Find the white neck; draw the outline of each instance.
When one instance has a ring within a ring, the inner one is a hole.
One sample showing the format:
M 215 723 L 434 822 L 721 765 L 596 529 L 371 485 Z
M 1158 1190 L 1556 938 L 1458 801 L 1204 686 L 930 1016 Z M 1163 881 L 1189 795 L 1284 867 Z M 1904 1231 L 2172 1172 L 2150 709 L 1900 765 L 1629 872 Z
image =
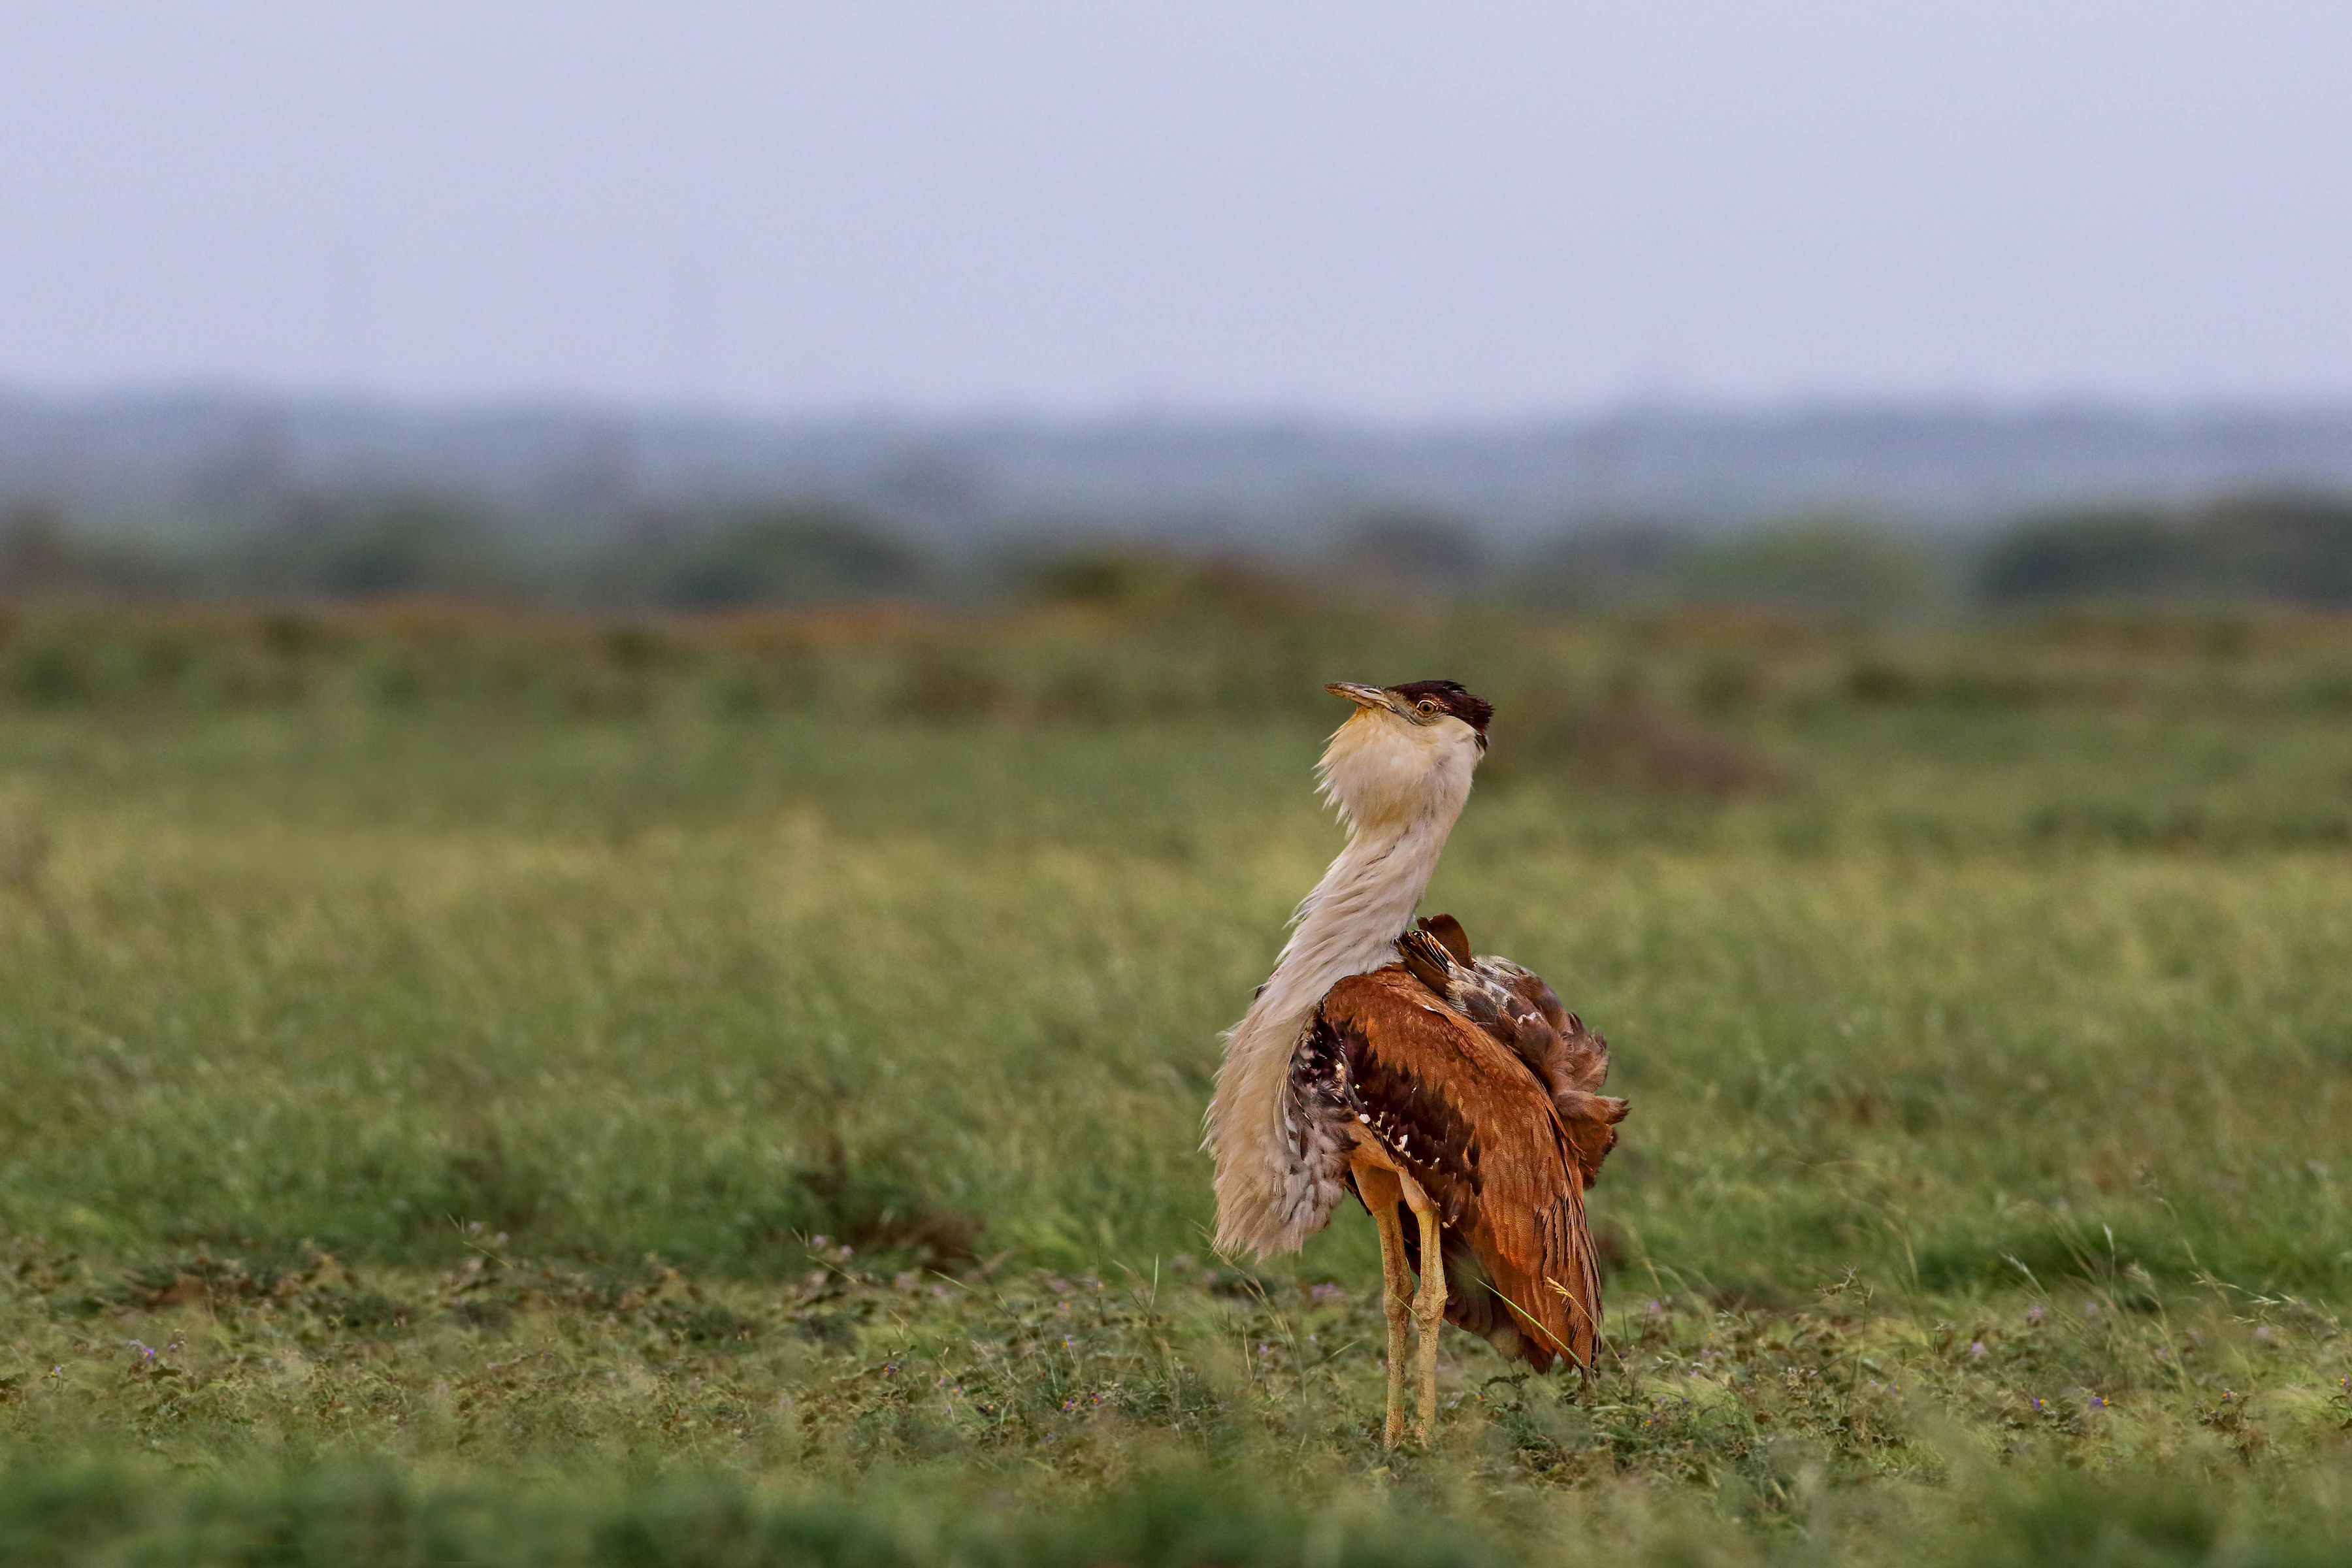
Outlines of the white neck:
M 1339 980 L 1395 962 L 1394 940 L 1406 930 L 1432 877 L 1462 804 L 1457 800 L 1432 804 L 1451 806 L 1392 825 L 1358 828 L 1316 888 L 1300 902 L 1292 931 L 1274 971 L 1243 1026 L 1260 1016 L 1302 1018 Z
M 1292 1250 L 1323 1217 L 1303 1196 L 1297 1163 L 1298 1128 L 1288 1125 L 1287 1087 L 1292 1054 L 1309 1016 L 1335 983 L 1395 962 L 1394 941 L 1407 929 L 1467 796 L 1476 752 L 1467 747 L 1419 774 L 1417 788 L 1379 799 L 1333 765 L 1349 762 L 1336 740 L 1324 772 L 1353 817 L 1349 842 L 1300 906 L 1276 966 L 1242 1020 L 1230 1032 L 1205 1129 L 1217 1163 L 1218 1246 L 1226 1252 Z

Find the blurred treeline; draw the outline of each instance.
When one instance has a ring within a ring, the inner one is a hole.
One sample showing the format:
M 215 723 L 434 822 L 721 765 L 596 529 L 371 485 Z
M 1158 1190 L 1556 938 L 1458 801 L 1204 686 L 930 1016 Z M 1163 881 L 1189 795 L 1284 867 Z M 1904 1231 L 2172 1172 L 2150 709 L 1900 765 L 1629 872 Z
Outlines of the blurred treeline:
M 199 599 L 267 603 L 426 598 L 630 613 L 724 611 L 893 601 L 972 608 L 1040 597 L 1097 602 L 1148 601 L 1175 581 L 1280 584 L 1290 597 L 1492 603 L 1523 609 L 1606 613 L 1696 605 L 1749 605 L 1833 619 L 1897 622 L 2084 604 L 2168 606 L 2352 605 L 2352 495 L 2280 489 L 2224 494 L 2185 508 L 2121 503 L 2036 512 L 1977 533 L 1928 533 L 1862 512 L 1806 513 L 1734 531 L 1697 529 L 1665 518 L 1586 522 L 1535 543 L 1500 547 L 1469 522 L 1408 509 L 1359 515 L 1299 547 L 1189 549 L 1164 537 L 1148 542 L 1067 525 L 957 546 L 919 539 L 851 504 L 797 498 L 656 513 L 570 537 L 457 494 L 404 491 L 310 497 L 254 521 L 142 535 L 87 527 L 60 504 L 33 497 L 0 505 L 0 597 Z

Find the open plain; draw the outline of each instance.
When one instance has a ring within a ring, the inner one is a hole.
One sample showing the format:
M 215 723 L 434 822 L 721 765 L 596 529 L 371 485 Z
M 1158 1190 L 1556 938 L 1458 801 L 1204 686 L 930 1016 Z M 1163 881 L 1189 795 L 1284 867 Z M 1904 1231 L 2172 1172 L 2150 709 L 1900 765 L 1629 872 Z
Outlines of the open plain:
M 2352 1523 L 2352 626 L 2305 616 L 2115 615 L 1902 633 L 1697 612 L 1586 624 L 1297 606 L 1230 584 L 981 620 L 876 614 L 623 625 L 415 605 L 343 614 L 26 609 L 0 637 L 0 1561 L 26 1562 L 705 1563 L 2271 1563 L 2337 1561 Z M 1381 1451 L 1378 1268 L 1371 1225 L 1348 1211 L 1299 1258 L 1253 1268 L 1212 1256 L 1199 1124 L 1218 1049 L 1339 836 L 1310 796 L 1309 765 L 1339 712 L 1321 682 L 1454 677 L 1496 702 L 1494 750 L 1429 901 L 1544 975 L 1609 1037 L 1633 1115 L 1591 1204 L 1608 1261 L 1610 1361 L 1594 1383 L 1528 1376 L 1454 1335 L 1430 1450 Z

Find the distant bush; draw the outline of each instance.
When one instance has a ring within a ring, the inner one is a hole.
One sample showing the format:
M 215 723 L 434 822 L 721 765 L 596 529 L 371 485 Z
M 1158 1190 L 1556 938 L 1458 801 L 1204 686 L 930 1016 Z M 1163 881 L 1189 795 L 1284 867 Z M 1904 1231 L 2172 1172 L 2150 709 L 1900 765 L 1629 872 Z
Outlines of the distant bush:
M 1936 555 L 1889 527 L 1863 517 L 1828 514 L 1790 518 L 1741 532 L 1700 536 L 1685 525 L 1663 520 L 1639 520 L 1568 533 L 1513 561 L 1499 589 L 1512 603 L 1555 613 L 1648 609 L 1680 604 L 1748 607 L 1829 618 L 1873 620 L 1915 614 L 1945 596 L 1947 568 Z
M 2311 492 L 2269 491 L 2224 496 L 2183 513 L 2144 508 L 2089 508 L 2026 517 L 1998 537 L 1982 560 L 1978 579 L 1979 594 L 1990 605 L 2011 606 L 2081 602 L 2252 601 L 2331 606 L 2352 605 L 2352 498 Z
M 75 528 L 72 519 L 59 504 L 38 499 L 21 499 L 0 510 L 0 595 L 13 597 L 120 593 L 154 593 L 181 585 L 164 563 L 133 543 L 92 542 Z
M 1998 605 L 2105 598 L 2172 598 L 2189 592 L 2198 576 L 2197 551 L 2183 531 L 2163 514 L 2141 509 L 2099 508 L 2041 514 L 2023 519 L 1999 538 L 1984 557 L 1978 578 L 1981 597 Z
M 786 503 L 741 510 L 707 521 L 639 535 L 614 551 L 599 574 L 608 597 L 686 609 L 720 609 L 876 599 L 916 595 L 929 585 L 931 574 L 924 556 L 864 513 L 825 503 Z
M 1693 549 L 1678 562 L 1675 574 L 1684 596 L 1717 603 L 1761 605 L 1837 618 L 1878 619 L 1919 610 L 1935 596 L 1937 563 L 1917 544 L 1885 527 L 1858 517 L 1828 516 L 1796 520 Z
M 2221 498 L 2191 517 L 2191 539 L 2216 583 L 2235 593 L 2260 599 L 2325 606 L 2352 605 L 2352 497 L 2283 490 Z
M 1416 511 L 1376 511 L 1356 521 L 1336 539 L 1329 552 L 1336 580 L 1379 595 L 1427 599 L 1454 598 L 1475 584 L 1485 572 L 1485 553 L 1474 531 L 1458 521 Z
M 1636 520 L 1573 531 L 1535 549 L 1513 563 L 1504 594 L 1510 601 L 1534 610 L 1564 613 L 1654 605 L 1673 596 L 1672 578 L 1676 564 L 1691 545 L 1680 526 L 1661 520 Z
M 1285 577 L 1251 560 L 1226 555 L 1202 558 L 1106 541 L 1049 554 L 1016 565 L 1014 572 L 1037 598 L 1050 604 L 1078 605 L 1146 621 L 1214 623 L 1247 620 L 1256 624 L 1315 614 L 1321 606 L 1305 584 Z
M 463 498 L 427 493 L 394 492 L 373 496 L 308 500 L 297 504 L 250 539 L 244 565 L 232 584 L 268 593 L 337 598 L 362 598 L 413 595 L 493 595 L 512 589 L 494 517 Z
M 1124 610 L 1150 608 L 1192 599 L 1199 594 L 1202 573 L 1195 564 L 1169 554 L 1118 543 L 1103 543 L 1050 555 L 1032 566 L 1026 574 L 1039 596 L 1048 601 Z
M 73 551 L 62 509 L 38 500 L 17 501 L 0 515 L 0 587 L 16 594 L 57 586 L 71 571 Z

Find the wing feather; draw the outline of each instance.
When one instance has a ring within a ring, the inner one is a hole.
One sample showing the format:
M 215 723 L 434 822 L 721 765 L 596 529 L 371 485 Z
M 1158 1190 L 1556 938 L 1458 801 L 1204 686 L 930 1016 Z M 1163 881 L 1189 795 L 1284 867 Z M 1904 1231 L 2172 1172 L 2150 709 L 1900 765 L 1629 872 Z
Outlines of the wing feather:
M 1603 1162 L 1617 1142 L 1615 1125 L 1628 1113 L 1625 1100 L 1601 1094 L 1610 1070 L 1607 1041 L 1565 1008 L 1546 981 L 1510 960 L 1492 955 L 1472 961 L 1461 922 L 1447 914 L 1425 919 L 1398 940 L 1398 948 L 1405 967 L 1423 986 L 1471 1023 L 1509 1048 L 1546 1088 L 1566 1129 L 1586 1188 L 1596 1183 Z
M 1313 1029 L 1344 1067 L 1353 1116 L 1436 1202 L 1453 1246 L 1468 1253 L 1457 1279 L 1473 1258 L 1493 1299 L 1472 1289 L 1449 1298 L 1447 1316 L 1546 1368 L 1560 1353 L 1589 1368 L 1599 1345 L 1600 1279 L 1584 1212 L 1582 1161 L 1549 1093 L 1514 1052 L 1436 998 L 1401 964 L 1340 981 L 1323 999 Z M 1507 1308 L 1510 1334 L 1501 1333 L 1495 1299 Z

